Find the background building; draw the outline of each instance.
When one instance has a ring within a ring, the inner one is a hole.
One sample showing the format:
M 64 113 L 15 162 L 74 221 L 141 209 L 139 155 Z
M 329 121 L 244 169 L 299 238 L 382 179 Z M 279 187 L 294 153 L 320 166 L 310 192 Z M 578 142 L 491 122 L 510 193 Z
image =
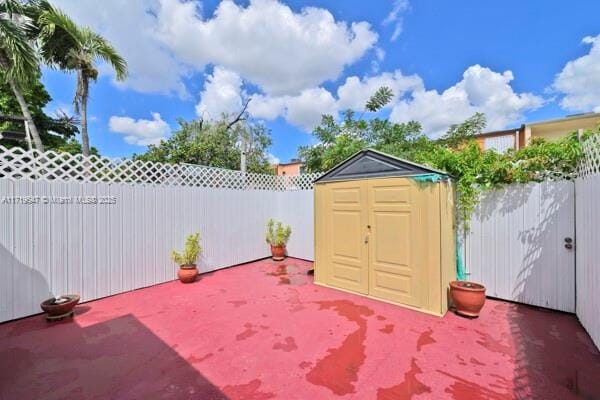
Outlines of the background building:
M 596 128 L 600 123 L 600 113 L 585 113 L 583 114 L 571 115 L 563 118 L 524 124 L 519 128 L 481 133 L 476 138 L 479 145 L 482 150 L 493 149 L 502 152 L 512 149 L 519 149 L 527 145 L 532 138 L 539 137 L 549 140 L 556 140 L 576 131 L 583 131 Z
M 299 175 L 304 173 L 304 164 L 298 159 L 293 159 L 288 163 L 281 163 L 275 165 L 275 169 L 276 175 L 285 175 L 290 176 Z

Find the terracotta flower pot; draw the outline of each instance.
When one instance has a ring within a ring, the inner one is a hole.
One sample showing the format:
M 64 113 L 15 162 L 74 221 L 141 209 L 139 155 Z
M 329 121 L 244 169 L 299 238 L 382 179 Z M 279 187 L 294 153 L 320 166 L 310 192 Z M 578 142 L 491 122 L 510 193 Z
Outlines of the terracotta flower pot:
M 197 276 L 198 276 L 198 271 L 196 265 L 181 265 L 178 271 L 178 276 L 179 280 L 183 283 L 191 283 L 195 281 Z
M 71 315 L 74 308 L 80 300 L 80 295 L 65 295 L 60 298 L 65 298 L 69 300 L 62 302 L 56 302 L 56 298 L 51 298 L 46 300 L 40 304 L 40 306 L 44 312 L 48 315 L 45 317 L 49 320 L 59 319 Z
M 456 308 L 456 313 L 464 316 L 473 317 L 477 317 L 485 302 L 485 287 L 482 285 L 474 282 L 464 281 L 452 281 L 450 284 L 450 294 L 453 302 Z
M 271 245 L 271 247 L 272 259 L 276 261 L 280 261 L 285 259 L 286 255 L 286 246 L 284 245 L 279 246 Z

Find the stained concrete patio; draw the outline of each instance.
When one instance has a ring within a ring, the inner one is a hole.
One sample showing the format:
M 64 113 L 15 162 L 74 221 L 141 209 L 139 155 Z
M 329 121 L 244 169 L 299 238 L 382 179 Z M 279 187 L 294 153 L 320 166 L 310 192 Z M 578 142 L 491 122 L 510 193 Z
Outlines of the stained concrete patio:
M 0 399 L 141 399 L 328 399 L 332 398 L 373 399 L 505 399 L 522 398 L 547 399 L 600 398 L 600 354 L 574 316 L 489 299 L 479 320 L 467 320 L 448 313 L 443 319 L 314 285 L 306 272 L 309 262 L 288 258 L 285 262 L 260 261 L 205 275 L 191 286 L 173 282 L 79 305 L 75 319 L 49 324 L 40 315 L 0 325 Z

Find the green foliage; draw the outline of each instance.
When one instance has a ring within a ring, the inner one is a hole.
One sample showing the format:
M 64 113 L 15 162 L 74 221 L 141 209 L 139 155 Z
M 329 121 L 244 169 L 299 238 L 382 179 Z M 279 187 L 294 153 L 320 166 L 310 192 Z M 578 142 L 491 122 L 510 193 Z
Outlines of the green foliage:
M 581 146 L 576 133 L 571 134 L 557 141 L 551 142 L 539 138 L 534 140 L 527 146 L 519 150 L 510 150 L 505 153 L 500 153 L 490 150 L 482 151 L 475 141 L 469 141 L 459 149 L 455 149 L 437 144 L 432 152 L 420 152 L 413 160 L 440 169 L 444 170 L 455 178 L 458 198 L 457 210 L 459 219 L 464 229 L 468 229 L 471 215 L 483 191 L 497 189 L 508 184 L 516 183 L 539 182 L 552 175 L 568 175 L 575 172 L 581 155 Z
M 274 246 L 283 246 L 287 244 L 292 233 L 290 225 L 284 227 L 281 221 L 276 222 L 272 219 L 269 219 L 267 226 L 267 231 L 265 237 L 267 243 Z
M 82 147 L 80 142 L 74 138 L 70 138 L 64 143 L 57 146 L 54 150 L 58 152 L 63 152 L 75 155 L 82 153 Z M 92 146 L 90 150 L 90 155 L 100 156 L 99 152 L 96 148 Z
M 199 243 L 199 233 L 195 233 L 189 235 L 186 239 L 185 247 L 182 253 L 180 253 L 175 250 L 172 251 L 172 260 L 176 263 L 181 266 L 186 265 L 195 265 L 199 255 L 201 253 L 202 249 Z
M 305 163 L 305 167 L 308 172 L 322 172 L 330 169 L 362 149 L 372 147 L 384 152 L 404 158 L 411 159 L 416 152 L 426 150 L 434 146 L 431 142 L 421 131 L 421 124 L 413 121 L 399 124 L 376 118 L 369 120 L 355 119 L 353 111 L 346 111 L 342 122 L 338 124 L 332 116 L 324 115 L 321 124 L 313 130 L 313 134 L 319 143 L 313 146 L 299 147 L 299 155 Z
M 22 87 L 23 96 L 29 106 L 29 110 L 38 129 L 43 143 L 47 149 L 54 150 L 58 150 L 73 140 L 78 130 L 77 126 L 70 117 L 64 115 L 50 116 L 43 109 L 53 100 L 46 90 L 40 79 L 40 73 L 36 77 Z M 21 115 L 21 109 L 17 100 L 10 86 L 4 79 L 4 73 L 0 71 L 0 114 L 17 116 Z M 10 130 L 24 132 L 24 123 L 5 122 L 0 124 L 0 130 Z M 26 148 L 28 144 L 24 141 L 17 142 L 13 141 L 0 140 L 0 144 L 6 147 L 12 147 L 17 146 Z
M 134 159 L 157 162 L 172 163 L 187 163 L 231 169 L 239 169 L 241 156 L 241 144 L 240 139 L 244 134 L 251 145 L 247 152 L 247 171 L 257 173 L 274 173 L 269 163 L 267 150 L 271 143 L 270 133 L 263 124 L 239 123 L 228 129 L 228 123 L 225 115 L 220 121 L 212 122 L 199 120 L 188 122 L 179 120 L 179 128 L 169 139 L 161 141 L 159 145 L 150 145 L 146 153 L 139 155 L 134 155 Z
M 422 133 L 421 126 L 417 121 L 399 124 L 377 118 L 366 120 L 360 118 L 355 120 L 353 112 L 346 112 L 342 121 L 338 123 L 333 117 L 324 114 L 321 125 L 312 132 L 319 144 L 313 146 L 300 148 L 299 153 L 308 172 L 323 172 L 332 168 L 360 150 L 370 147 L 392 155 L 448 172 L 453 177 L 457 190 L 457 217 L 464 229 L 468 229 L 471 215 L 483 191 L 494 189 L 513 183 L 523 183 L 543 180 L 549 175 L 568 175 L 576 170 L 578 161 L 581 156 L 581 146 L 575 133 L 558 141 L 550 142 L 540 139 L 533 139 L 529 145 L 518 151 L 511 150 L 503 154 L 498 153 L 492 150 L 482 151 L 474 140 L 474 136 L 485 128 L 486 119 L 484 114 L 477 113 L 462 123 L 450 127 L 447 133 L 439 139 L 431 139 Z
M 466 120 L 462 123 L 450 126 L 446 134 L 441 138 L 439 142 L 451 148 L 457 148 L 471 140 L 474 139 L 475 135 L 482 132 L 485 127 L 487 122 L 485 114 L 478 112 Z
M 383 86 L 378 89 L 367 102 L 365 106 L 365 110 L 372 112 L 376 112 L 380 110 L 392 100 L 393 96 L 393 92 L 389 87 Z
M 32 28 L 32 24 L 26 16 L 28 7 L 25 7 L 21 1 L 17 0 L 2 0 L 0 3 L 0 69 L 5 73 L 3 77 L 5 79 L 9 78 L 18 84 L 26 84 L 36 77 L 39 72 L 39 66 L 33 42 L 30 37 L 30 31 Z

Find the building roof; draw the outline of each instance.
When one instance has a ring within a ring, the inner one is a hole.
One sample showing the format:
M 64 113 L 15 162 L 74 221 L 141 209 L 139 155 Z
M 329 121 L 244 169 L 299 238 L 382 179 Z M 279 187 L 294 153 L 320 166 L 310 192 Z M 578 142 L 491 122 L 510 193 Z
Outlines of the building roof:
M 291 160 L 290 162 L 284 163 L 279 163 L 274 165 L 282 166 L 295 165 L 299 164 L 303 164 L 304 163 L 300 160 Z
M 547 120 L 530 123 L 525 124 L 526 126 L 530 126 L 532 127 L 542 125 L 559 123 L 566 122 L 582 120 L 589 119 L 593 119 L 600 120 L 600 113 L 588 112 L 589 113 L 584 113 L 565 116 L 565 117 Z
M 430 167 L 414 163 L 410 161 L 393 156 L 371 149 L 366 149 L 359 152 L 342 162 L 319 178 L 315 180 L 315 183 L 331 181 L 338 181 L 360 179 L 375 177 L 404 177 L 428 174 L 437 174 L 449 176 L 446 172 L 434 169 Z

